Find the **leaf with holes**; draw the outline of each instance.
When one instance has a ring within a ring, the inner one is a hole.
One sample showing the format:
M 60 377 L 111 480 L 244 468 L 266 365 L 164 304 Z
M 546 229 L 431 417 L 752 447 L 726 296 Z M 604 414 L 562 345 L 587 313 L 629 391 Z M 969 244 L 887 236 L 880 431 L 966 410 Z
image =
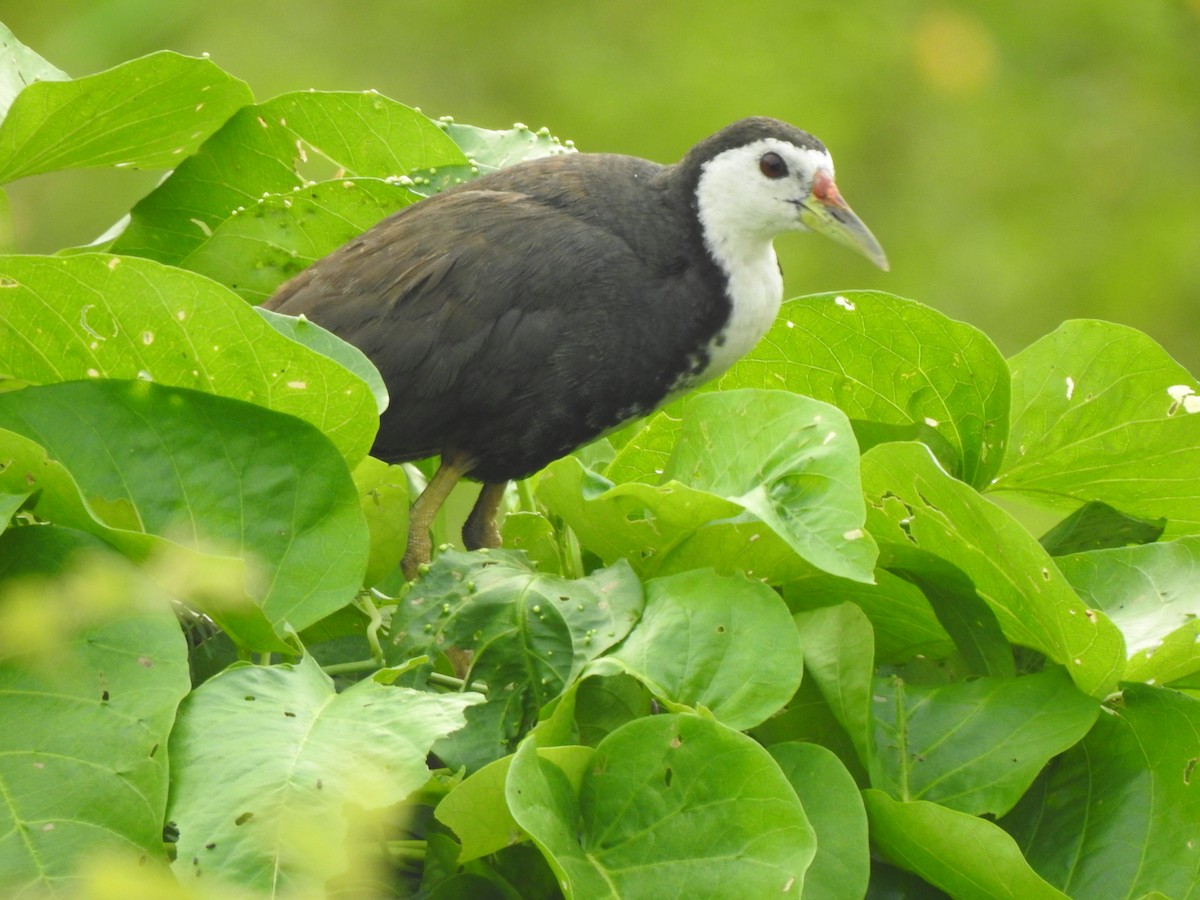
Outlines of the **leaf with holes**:
M 918 440 L 928 443 L 951 474 L 977 487 L 987 484 L 1001 463 L 1008 427 L 1010 378 L 1003 358 L 989 338 L 972 326 L 952 320 L 922 304 L 881 292 L 859 291 L 797 298 L 786 303 L 774 326 L 755 348 L 719 380 L 721 390 L 746 387 L 784 389 L 804 394 L 837 406 L 850 418 L 860 445 L 865 449 L 885 441 Z
M 868 502 L 868 529 L 883 548 L 886 566 L 938 575 L 947 563 L 962 573 L 994 614 L 1007 640 L 1039 651 L 1067 667 L 1073 679 L 1086 692 L 1100 697 L 1112 691 L 1124 668 L 1124 649 L 1120 633 L 1104 613 L 1087 607 L 1074 593 L 1044 549 L 1013 518 L 966 485 L 947 475 L 922 443 L 897 443 L 877 446 L 863 456 L 863 483 Z
M 1200 532 L 1200 396 L 1196 379 L 1149 337 L 1131 328 L 1099 321 L 1071 320 L 1009 360 L 1013 373 L 1013 418 L 1008 452 L 992 490 L 1017 492 L 1035 501 L 1060 509 L 1099 500 L 1127 514 L 1151 520 L 1166 517 L 1166 537 Z
M 415 110 L 374 93 L 293 92 L 238 111 L 195 154 L 183 162 L 166 181 L 134 207 L 129 226 L 113 245 L 114 251 L 184 266 L 239 209 L 251 211 L 265 194 L 289 196 L 313 182 L 362 176 L 379 179 L 403 176 L 417 169 L 465 164 L 465 156 L 433 122 Z M 284 247 L 286 253 L 260 261 L 274 269 L 279 282 L 302 267 L 289 253 L 298 247 Z M 304 246 L 302 229 L 293 229 L 292 235 Z
M 799 686 L 803 669 L 800 642 L 785 604 L 772 589 L 741 576 L 720 576 L 709 570 L 697 570 L 646 581 L 646 607 L 641 619 L 618 648 L 593 663 L 588 671 L 611 676 L 622 671 L 640 680 L 672 709 L 702 707 L 723 723 L 738 730 L 756 726 L 783 707 Z
M 485 706 L 470 713 L 475 735 L 487 735 L 477 741 L 467 731 L 438 747 L 439 757 L 475 768 L 511 751 L 524 727 L 537 720 L 538 710 L 579 678 L 586 664 L 625 637 L 642 612 L 643 587 L 624 561 L 575 581 L 535 571 L 523 558 L 509 551 L 474 553 L 443 551 L 404 595 L 391 618 L 391 640 L 384 646 L 389 660 L 397 663 L 422 654 L 433 658 L 450 647 L 473 652 L 467 683 L 477 680 L 495 686 Z
M 259 890 L 299 892 L 322 887 L 327 879 L 346 870 L 345 838 L 352 819 L 351 805 L 368 812 L 399 803 L 430 779 L 425 757 L 435 740 L 463 726 L 465 709 L 483 700 L 479 694 L 430 694 L 364 680 L 337 695 L 332 681 L 309 656 L 294 666 L 232 666 L 200 686 L 182 705 L 170 746 L 175 769 L 168 815 L 180 829 L 174 868 L 180 877 L 196 875 Z
M 555 764 L 539 756 L 532 741 L 523 742 L 510 767 L 506 789 L 508 803 L 518 824 L 529 834 L 555 870 L 565 895 L 594 898 L 677 895 L 685 884 L 687 897 L 722 898 L 737 896 L 799 895 L 816 847 L 815 835 L 790 784 L 768 753 L 751 739 L 718 723 L 694 716 L 669 714 L 634 720 L 603 739 L 578 791 Z
M 1075 744 L 1087 733 L 1099 714 L 1099 703 L 1079 691 L 1060 668 L 1016 678 L 985 678 L 939 685 L 912 684 L 898 677 L 876 679 L 874 690 L 875 751 L 872 785 L 902 800 L 928 800 L 966 813 L 1000 815 L 1011 809 L 1049 760 Z
M 240 299 L 207 279 L 148 260 L 85 253 L 71 257 L 0 256 L 0 373 L 36 385 L 93 378 L 138 379 L 198 390 L 256 404 L 304 419 L 324 432 L 353 465 L 367 453 L 378 426 L 376 399 L 362 377 L 333 359 L 332 343 L 344 344 L 324 331 L 324 346 L 310 350 L 278 333 Z
M 1076 897 L 1141 898 L 1154 891 L 1171 898 L 1195 898 L 1200 878 L 1200 700 L 1163 688 L 1129 685 L 1121 698 L 1101 715 L 1085 739 L 1060 757 L 1014 810 L 1000 824 L 1011 833 L 1042 877 Z

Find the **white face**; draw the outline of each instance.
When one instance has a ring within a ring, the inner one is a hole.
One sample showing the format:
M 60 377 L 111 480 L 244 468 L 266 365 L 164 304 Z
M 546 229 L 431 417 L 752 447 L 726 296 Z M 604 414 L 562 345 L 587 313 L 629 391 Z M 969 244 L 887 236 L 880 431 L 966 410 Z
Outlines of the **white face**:
M 766 138 L 721 153 L 703 165 L 697 188 L 700 220 L 710 249 L 719 257 L 725 255 L 719 248 L 723 246 L 740 256 L 733 248 L 768 242 L 782 232 L 809 230 L 801 220 L 802 203 L 811 196 L 815 174 L 823 170 L 832 181 L 834 170 L 832 159 L 826 151 L 802 148 L 776 138 Z

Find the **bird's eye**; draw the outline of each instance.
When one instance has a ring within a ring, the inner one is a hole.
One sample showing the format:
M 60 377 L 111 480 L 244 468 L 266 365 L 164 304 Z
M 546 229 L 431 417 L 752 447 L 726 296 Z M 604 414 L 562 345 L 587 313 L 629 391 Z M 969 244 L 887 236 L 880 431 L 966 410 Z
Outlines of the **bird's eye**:
M 774 152 L 767 152 L 759 160 L 760 170 L 765 177 L 772 179 L 778 179 L 788 175 L 788 167 L 786 163 L 780 155 Z

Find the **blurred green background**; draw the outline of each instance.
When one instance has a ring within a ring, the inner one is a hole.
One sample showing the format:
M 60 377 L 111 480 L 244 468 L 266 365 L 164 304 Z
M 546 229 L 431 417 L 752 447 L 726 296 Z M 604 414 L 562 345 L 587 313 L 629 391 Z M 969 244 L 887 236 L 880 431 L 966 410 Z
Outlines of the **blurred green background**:
M 259 99 L 297 89 L 374 89 L 428 112 L 483 126 L 543 125 L 586 150 L 616 151 L 672 162 L 698 139 L 743 115 L 764 114 L 788 120 L 822 137 L 835 156 L 841 190 L 883 243 L 893 263 L 889 275 L 822 239 L 791 235 L 778 242 L 789 294 L 876 287 L 923 301 L 985 330 L 1008 355 L 1072 317 L 1106 318 L 1145 330 L 1195 373 L 1200 367 L 1200 0 L 1041 0 L 1037 3 L 900 0 L 744 0 L 722 3 L 675 0 L 592 0 L 491 2 L 456 0 L 0 0 L 0 18 L 28 45 L 72 75 L 84 75 L 158 49 L 210 55 L 216 63 L 248 82 Z M 14 224 L 5 249 L 42 253 L 95 238 L 156 182 L 161 174 L 101 171 L 34 177 L 9 187 Z

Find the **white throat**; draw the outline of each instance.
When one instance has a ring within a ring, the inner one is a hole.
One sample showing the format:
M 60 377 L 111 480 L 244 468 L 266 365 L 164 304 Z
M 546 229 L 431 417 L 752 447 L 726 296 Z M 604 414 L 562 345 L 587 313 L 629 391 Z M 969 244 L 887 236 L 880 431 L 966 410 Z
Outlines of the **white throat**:
M 699 179 L 697 193 L 699 219 L 706 248 L 726 276 L 731 307 L 729 319 L 708 347 L 709 363 L 693 383 L 697 384 L 717 377 L 753 348 L 771 326 L 781 306 L 783 291 L 782 277 L 772 241 L 777 229 L 763 229 L 761 224 L 743 219 L 744 206 L 737 197 L 731 197 L 727 180 L 719 169 L 726 160 L 722 155 L 706 164 Z

